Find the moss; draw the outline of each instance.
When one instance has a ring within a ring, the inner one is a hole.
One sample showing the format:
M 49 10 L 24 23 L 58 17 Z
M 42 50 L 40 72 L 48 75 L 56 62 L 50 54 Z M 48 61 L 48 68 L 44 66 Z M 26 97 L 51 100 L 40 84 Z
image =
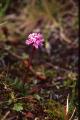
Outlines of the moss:
M 59 103 L 53 100 L 48 100 L 46 103 L 45 107 L 46 106 L 45 110 L 47 114 L 48 113 L 49 116 L 53 119 L 57 119 L 64 120 L 64 116 L 63 111 L 64 111 L 63 106 Z

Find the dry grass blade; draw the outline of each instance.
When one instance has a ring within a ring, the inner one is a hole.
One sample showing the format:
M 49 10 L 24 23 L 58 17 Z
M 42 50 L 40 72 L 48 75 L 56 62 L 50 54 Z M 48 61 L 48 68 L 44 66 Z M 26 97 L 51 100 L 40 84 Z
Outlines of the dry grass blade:
M 10 111 L 7 111 L 6 113 L 1 120 L 5 120 L 10 113 Z
M 76 111 L 76 107 L 75 107 L 71 116 L 69 120 L 73 120 L 74 115 Z
M 42 2 L 46 12 L 49 18 L 53 21 L 54 27 L 58 27 L 60 30 L 60 34 L 63 40 L 69 44 L 71 43 L 71 40 L 68 38 L 67 37 L 63 32 L 64 31 L 62 27 L 59 22 L 57 22 L 53 16 L 51 14 L 48 8 L 48 4 L 47 0 L 45 0 Z
M 66 116 L 68 114 L 69 106 L 69 95 L 68 93 L 67 99 L 66 110 Z
M 1 27 L 6 24 L 7 24 L 7 21 L 0 23 L 0 27 Z

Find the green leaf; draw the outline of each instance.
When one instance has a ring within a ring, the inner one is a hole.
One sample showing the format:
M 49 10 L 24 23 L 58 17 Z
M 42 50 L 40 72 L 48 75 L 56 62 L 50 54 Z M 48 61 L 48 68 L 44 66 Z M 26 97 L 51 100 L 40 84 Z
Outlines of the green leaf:
M 23 104 L 21 103 L 15 103 L 13 109 L 14 110 L 18 112 L 22 111 L 23 109 Z

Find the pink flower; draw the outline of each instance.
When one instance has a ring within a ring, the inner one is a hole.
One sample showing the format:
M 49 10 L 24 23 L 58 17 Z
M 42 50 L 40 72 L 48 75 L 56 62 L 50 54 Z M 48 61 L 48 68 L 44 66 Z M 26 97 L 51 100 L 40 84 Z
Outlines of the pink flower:
M 40 47 L 38 46 L 42 46 L 44 41 L 43 36 L 39 33 L 33 33 L 28 36 L 28 40 L 26 40 L 26 44 L 28 45 L 32 45 L 33 46 L 37 49 Z

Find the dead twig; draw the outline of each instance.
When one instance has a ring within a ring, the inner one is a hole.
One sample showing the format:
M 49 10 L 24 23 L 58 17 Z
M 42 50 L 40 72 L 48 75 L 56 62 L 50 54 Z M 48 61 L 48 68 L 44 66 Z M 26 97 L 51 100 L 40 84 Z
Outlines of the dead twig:
M 6 51 L 11 55 L 19 60 L 23 60 L 20 56 L 10 51 L 9 50 L 4 48 L 5 52 Z
M 5 120 L 10 113 L 10 111 L 7 111 L 6 113 L 1 120 Z
M 48 79 L 44 76 L 42 76 L 36 73 L 32 66 L 29 66 L 28 68 L 28 61 L 26 60 L 21 61 L 24 63 L 24 64 L 31 72 L 37 79 L 41 80 L 45 80 Z

